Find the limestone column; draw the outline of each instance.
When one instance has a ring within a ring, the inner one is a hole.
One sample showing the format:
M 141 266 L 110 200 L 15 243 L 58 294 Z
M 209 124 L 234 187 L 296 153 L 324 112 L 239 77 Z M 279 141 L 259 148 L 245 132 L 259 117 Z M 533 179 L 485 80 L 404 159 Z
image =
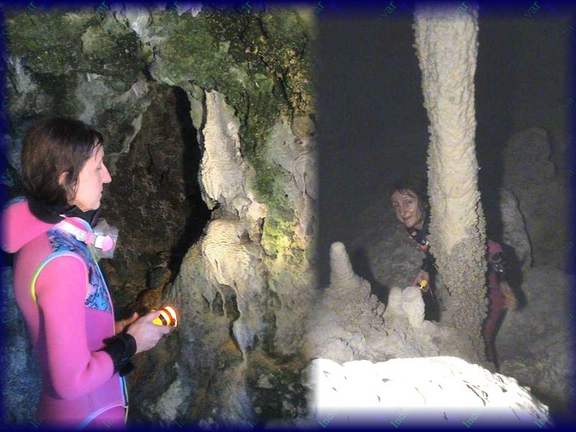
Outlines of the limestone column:
M 485 224 L 477 181 L 478 165 L 475 152 L 475 118 L 474 77 L 476 68 L 478 23 L 476 10 L 464 4 L 458 8 L 426 6 L 417 8 L 415 15 L 415 45 L 421 71 L 425 107 L 428 112 L 430 140 L 428 152 L 428 190 L 431 207 L 430 233 L 431 251 L 436 259 L 439 274 L 448 293 L 443 321 L 463 331 L 469 335 L 481 358 L 483 358 L 483 342 L 481 334 L 481 325 L 487 310 L 485 274 L 486 267 L 485 250 Z

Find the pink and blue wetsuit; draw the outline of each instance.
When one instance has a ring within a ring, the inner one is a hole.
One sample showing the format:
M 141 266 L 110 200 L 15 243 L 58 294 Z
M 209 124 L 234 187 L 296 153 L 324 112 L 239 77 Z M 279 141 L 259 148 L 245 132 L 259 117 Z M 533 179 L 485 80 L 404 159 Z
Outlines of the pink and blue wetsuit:
M 14 260 L 14 287 L 16 301 L 23 314 L 36 352 L 40 361 L 43 379 L 43 388 L 38 411 L 39 420 L 45 424 L 75 426 L 120 426 L 124 424 L 127 405 L 124 380 L 114 370 L 113 360 L 107 352 L 101 350 L 104 346 L 104 339 L 114 336 L 114 326 L 115 322 L 111 300 L 104 278 L 88 246 L 53 224 L 42 222 L 31 213 L 26 200 L 21 200 L 11 204 L 4 212 L 3 248 L 10 253 L 16 253 Z M 92 231 L 90 225 L 81 218 L 72 217 L 65 220 L 86 231 Z

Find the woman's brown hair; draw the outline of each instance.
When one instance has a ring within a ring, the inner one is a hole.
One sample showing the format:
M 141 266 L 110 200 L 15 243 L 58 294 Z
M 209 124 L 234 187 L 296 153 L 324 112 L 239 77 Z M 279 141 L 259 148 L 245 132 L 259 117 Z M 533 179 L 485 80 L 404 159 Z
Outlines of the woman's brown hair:
M 411 191 L 415 193 L 419 200 L 423 202 L 428 202 L 428 194 L 426 190 L 426 180 L 419 176 L 409 176 L 397 179 L 392 185 L 390 189 L 390 197 L 395 191 L 402 192 L 407 191 Z
M 427 192 L 427 187 L 426 180 L 419 176 L 409 176 L 407 177 L 398 179 L 392 184 L 389 195 L 390 197 L 397 191 L 402 193 L 408 191 L 413 192 L 417 197 L 421 205 L 423 210 L 427 213 L 429 209 L 429 204 Z
M 29 129 L 25 134 L 21 156 L 22 168 L 22 180 L 26 196 L 38 204 L 51 207 L 66 207 L 69 200 L 75 195 L 79 174 L 85 163 L 90 158 L 97 147 L 103 145 L 103 137 L 98 131 L 78 120 L 57 117 L 41 120 Z M 63 184 L 58 183 L 62 173 L 66 173 Z

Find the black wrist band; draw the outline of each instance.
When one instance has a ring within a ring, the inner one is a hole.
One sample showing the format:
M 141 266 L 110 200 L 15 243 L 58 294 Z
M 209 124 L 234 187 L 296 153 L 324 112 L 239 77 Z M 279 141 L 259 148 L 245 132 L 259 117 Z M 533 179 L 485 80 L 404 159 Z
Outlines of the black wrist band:
M 114 366 L 114 371 L 119 372 L 123 375 L 127 374 L 132 369 L 130 361 L 131 357 L 137 352 L 137 346 L 134 337 L 128 333 L 123 332 L 104 340 L 106 346 L 101 350 L 108 353 L 112 359 Z

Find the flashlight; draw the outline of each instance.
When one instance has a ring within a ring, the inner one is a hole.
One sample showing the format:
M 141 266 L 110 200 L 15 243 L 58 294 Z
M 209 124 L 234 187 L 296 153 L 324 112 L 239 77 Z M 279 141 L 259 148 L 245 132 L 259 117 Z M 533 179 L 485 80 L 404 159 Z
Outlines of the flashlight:
M 428 281 L 424 279 L 423 279 L 418 282 L 418 285 L 421 290 L 421 291 L 426 292 L 428 289 Z
M 177 315 L 175 310 L 170 306 L 166 306 L 161 309 L 159 316 L 152 321 L 153 324 L 160 326 L 164 326 L 177 327 Z

